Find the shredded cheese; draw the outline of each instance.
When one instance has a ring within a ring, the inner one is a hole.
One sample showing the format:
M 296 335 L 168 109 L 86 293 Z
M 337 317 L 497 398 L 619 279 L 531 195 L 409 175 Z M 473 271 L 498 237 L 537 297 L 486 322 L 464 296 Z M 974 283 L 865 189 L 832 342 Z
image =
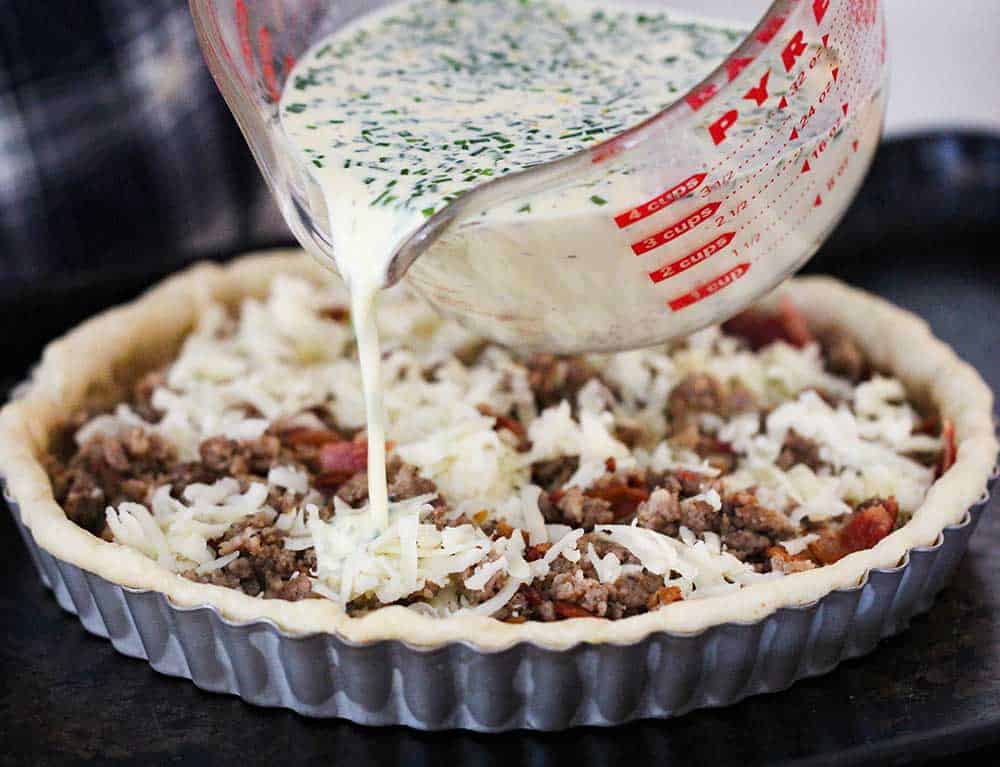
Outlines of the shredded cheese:
M 727 552 L 719 535 L 680 529 L 680 540 L 632 525 L 598 525 L 593 534 L 627 549 L 641 564 L 624 564 L 613 551 L 599 557 L 593 544 L 579 545 L 585 531 L 544 521 L 540 487 L 530 483 L 533 463 L 570 458 L 579 463 L 562 487 L 587 489 L 608 471 L 690 472 L 711 481 L 722 473 L 694 452 L 672 443 L 666 412 L 672 391 L 688 374 L 706 373 L 750 392 L 769 416 L 700 414 L 699 425 L 733 450 L 738 468 L 683 504 L 706 503 L 714 512 L 724 508 L 721 493 L 753 488 L 761 504 L 785 513 L 792 524 L 838 518 L 869 497 L 894 495 L 905 513 L 916 509 L 933 480 L 933 471 L 909 456 L 939 450 L 940 440 L 914 433 L 919 420 L 900 381 L 880 376 L 856 386 L 825 371 L 817 345 L 799 349 L 779 341 L 756 353 L 711 327 L 674 346 L 586 358 L 600 374 L 568 399 L 538 412 L 526 367 L 512 353 L 491 346 L 465 361 L 476 340 L 400 290 L 387 292 L 379 319 L 385 350 L 384 368 L 388 434 L 398 456 L 434 482 L 449 503 L 448 526 L 440 530 L 429 521 L 434 494 L 392 503 L 389 528 L 376 533 L 366 512 L 333 498 L 334 515 L 324 522 L 318 510 L 331 500 L 309 485 L 309 473 L 291 463 L 273 466 L 264 481 L 243 487 L 233 478 L 187 486 L 178 500 L 167 486 L 156 489 L 148 505 L 123 502 L 105 513 L 113 538 L 176 572 L 213 573 L 239 559 L 239 550 L 218 552 L 208 543 L 255 515 L 284 534 L 284 548 L 293 552 L 315 550 L 316 570 L 309 575 L 313 592 L 346 607 L 360 599 L 388 603 L 440 588 L 439 597 L 412 607 L 425 614 L 492 614 L 506 605 L 521 585 L 547 576 L 558 559 L 592 568 L 603 585 L 646 571 L 681 589 L 685 598 L 704 598 L 782 573 L 762 575 Z M 318 430 L 326 427 L 311 410 L 326 407 L 343 430 L 364 428 L 364 405 L 350 325 L 330 319 L 325 308 L 346 303 L 345 291 L 334 285 L 319 288 L 292 277 L 279 277 L 264 300 L 246 299 L 234 318 L 220 305 L 206 310 L 151 399 L 162 418 L 151 424 L 126 404 L 92 419 L 75 434 L 78 443 L 140 427 L 172 443 L 183 460 L 198 460 L 200 444 L 209 437 L 256 440 L 279 421 Z M 819 445 L 820 467 L 776 465 L 791 430 Z M 513 414 L 525 425 L 529 446 L 523 453 L 486 413 Z M 496 593 L 474 606 L 456 595 L 459 587 L 475 592 L 498 586 Z M 479 525 L 502 520 L 516 529 L 506 537 L 486 535 Z M 631 448 L 618 438 L 619 428 L 641 426 L 639 444 Z M 801 553 L 816 536 L 805 535 L 782 543 L 791 554 Z M 544 545 L 545 554 L 527 562 L 528 548 Z M 269 497 L 280 497 L 285 514 L 268 505 Z

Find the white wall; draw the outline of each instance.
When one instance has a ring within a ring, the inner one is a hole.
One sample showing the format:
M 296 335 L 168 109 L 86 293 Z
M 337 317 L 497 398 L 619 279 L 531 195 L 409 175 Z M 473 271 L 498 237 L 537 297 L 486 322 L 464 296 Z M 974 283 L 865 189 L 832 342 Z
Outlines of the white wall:
M 890 100 L 887 122 L 887 134 L 894 135 L 951 127 L 962 127 L 1000 132 L 1000 0 L 884 0 L 888 19 L 890 58 L 892 68 Z

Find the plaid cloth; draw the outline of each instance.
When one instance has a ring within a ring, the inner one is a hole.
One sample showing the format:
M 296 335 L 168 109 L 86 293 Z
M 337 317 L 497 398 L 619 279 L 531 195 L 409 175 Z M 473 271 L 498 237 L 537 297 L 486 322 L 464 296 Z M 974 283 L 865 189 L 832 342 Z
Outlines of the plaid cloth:
M 204 65 L 185 0 L 6 0 L 0 7 L 0 280 L 37 279 L 43 275 L 138 264 L 143 259 L 183 259 L 194 250 L 238 248 L 255 237 L 253 208 L 266 209 L 270 204 L 246 145 Z

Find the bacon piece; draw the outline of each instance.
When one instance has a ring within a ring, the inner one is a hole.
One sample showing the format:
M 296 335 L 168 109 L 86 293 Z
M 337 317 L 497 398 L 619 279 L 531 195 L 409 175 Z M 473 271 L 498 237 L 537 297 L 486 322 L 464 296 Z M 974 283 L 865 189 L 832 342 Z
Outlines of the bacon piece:
M 895 498 L 891 497 L 889 499 L 868 505 L 864 505 L 855 512 L 840 533 L 840 539 L 845 548 L 850 552 L 870 549 L 892 532 L 897 518 L 899 509 Z
M 955 430 L 953 422 L 947 419 L 943 421 L 942 430 L 942 452 L 936 476 L 940 477 L 946 472 L 955 464 L 957 457 L 957 447 Z
M 808 544 L 808 550 L 811 558 L 822 565 L 828 565 L 836 563 L 850 552 L 843 546 L 839 536 L 831 533 L 821 536 L 819 539 Z
M 527 432 L 523 424 L 514 418 L 507 416 L 498 414 L 491 408 L 487 405 L 481 403 L 476 409 L 482 414 L 495 419 L 494 431 L 500 431 L 505 430 L 511 432 L 517 440 L 516 448 L 520 452 L 527 452 L 531 447 L 531 443 L 527 436 Z
M 794 555 L 789 552 L 783 545 L 776 545 L 768 548 L 765 554 L 768 559 L 775 558 L 779 559 L 785 562 L 801 561 L 809 558 L 802 554 Z
M 789 574 L 816 568 L 816 563 L 807 550 L 793 555 L 781 544 L 769 547 L 765 553 L 765 559 L 770 562 L 772 571 L 777 571 Z
M 648 489 L 644 487 L 633 486 L 617 481 L 609 484 L 595 487 L 585 491 L 584 495 L 606 501 L 610 504 L 616 520 L 624 519 L 635 515 L 639 504 L 648 500 L 650 494 Z
M 521 452 L 525 452 L 530 449 L 531 444 L 527 437 L 527 433 L 525 427 L 516 419 L 506 416 L 496 416 L 496 425 L 499 430 L 507 430 L 514 434 L 519 440 L 518 448 Z
M 524 558 L 527 562 L 532 562 L 543 558 L 551 546 L 549 543 L 542 543 L 527 548 Z
M 886 500 L 874 499 L 859 506 L 838 533 L 830 533 L 809 544 L 809 552 L 813 559 L 824 565 L 834 564 L 845 556 L 854 552 L 872 548 L 892 532 L 898 516 L 899 508 L 894 496 Z
M 816 338 L 810 330 L 805 317 L 791 299 L 786 297 L 779 303 L 778 315 L 786 335 L 786 339 L 793 345 L 801 348 L 815 342 Z
M 751 309 L 735 316 L 722 325 L 725 332 L 742 338 L 756 351 L 776 341 L 783 341 L 800 348 L 808 345 L 816 340 L 809 328 L 804 316 L 791 299 L 786 297 L 779 304 L 777 311 L 773 313 L 765 312 L 758 309 Z
M 337 441 L 324 444 L 320 451 L 319 460 L 322 473 L 343 473 L 349 476 L 367 470 L 367 443 Z
M 927 435 L 932 436 L 938 433 L 940 425 L 940 419 L 937 414 L 932 413 L 923 417 L 914 425 L 913 434 Z
M 594 614 L 575 604 L 565 601 L 557 600 L 553 602 L 556 616 L 565 619 L 587 617 L 595 617 Z
M 700 435 L 694 449 L 697 454 L 711 463 L 713 458 L 717 460 L 721 460 L 730 463 L 729 459 L 735 455 L 732 444 L 709 435 Z M 732 468 L 731 467 L 722 473 L 727 473 Z
M 350 310 L 344 306 L 333 306 L 322 310 L 320 313 L 322 317 L 341 323 L 346 322 L 350 317 Z
M 712 486 L 712 481 L 711 477 L 701 473 L 685 470 L 678 470 L 670 472 L 680 484 L 681 491 L 684 496 L 696 495 L 705 491 Z
M 323 472 L 316 475 L 313 480 L 313 485 L 319 490 L 326 493 L 332 493 L 336 491 L 355 475 L 344 472 L 332 471 L 330 472 Z
M 538 590 L 524 583 L 519 589 L 519 590 L 524 596 L 528 604 L 534 607 L 536 607 L 543 602 L 542 596 Z
M 304 427 L 299 426 L 280 430 L 279 439 L 285 444 L 292 447 L 300 446 L 321 447 L 327 444 L 342 442 L 342 437 L 338 434 L 329 430 Z
M 675 586 L 671 586 L 662 588 L 651 594 L 647 604 L 650 610 L 656 609 L 657 607 L 666 605 L 683 600 L 683 595 L 679 587 Z

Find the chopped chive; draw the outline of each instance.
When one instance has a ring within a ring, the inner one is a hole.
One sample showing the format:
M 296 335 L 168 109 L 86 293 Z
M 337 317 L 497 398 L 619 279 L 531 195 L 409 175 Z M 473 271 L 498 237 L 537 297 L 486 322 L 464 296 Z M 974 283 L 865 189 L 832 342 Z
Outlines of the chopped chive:
M 301 140 L 305 160 L 320 169 L 336 164 L 371 188 L 365 199 L 374 206 L 398 206 L 431 217 L 450 202 L 488 180 L 539 166 L 611 137 L 674 101 L 669 93 L 681 93 L 704 74 L 710 61 L 722 61 L 741 36 L 721 27 L 676 20 L 666 13 L 564 9 L 554 0 L 518 0 L 515 7 L 480 0 L 450 0 L 439 4 L 409 1 L 375 24 L 364 23 L 346 34 L 338 33 L 289 71 L 280 114 L 294 140 Z M 789 79 L 780 77 L 772 92 L 787 92 Z M 610 204 L 596 193 L 588 198 L 596 206 Z M 500 108 L 499 95 L 511 100 L 512 108 Z M 630 168 L 607 169 L 608 173 L 629 175 Z M 519 213 L 532 213 L 530 202 L 517 209 Z M 356 88 L 371 82 L 369 91 Z

